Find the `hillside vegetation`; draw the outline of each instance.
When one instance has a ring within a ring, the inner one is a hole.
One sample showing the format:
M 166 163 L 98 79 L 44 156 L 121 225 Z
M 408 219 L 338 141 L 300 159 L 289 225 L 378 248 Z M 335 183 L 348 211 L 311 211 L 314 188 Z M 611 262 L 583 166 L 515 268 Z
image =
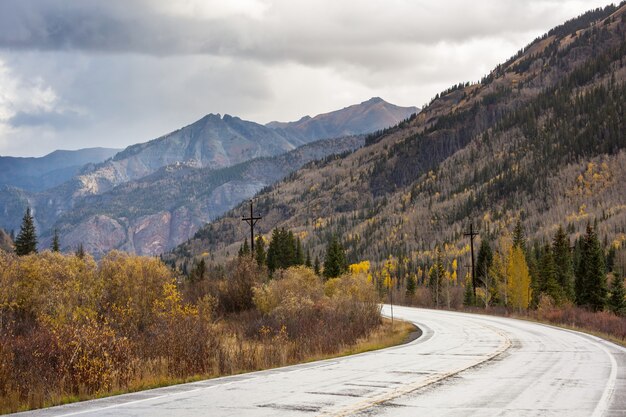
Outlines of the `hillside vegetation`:
M 448 263 L 454 258 L 464 267 L 470 264 L 468 239 L 463 236 L 472 221 L 483 238 L 502 235 L 520 220 L 531 241 L 548 242 L 560 225 L 575 238 L 583 234 L 588 223 L 595 224 L 605 251 L 615 245 L 618 263 L 623 267 L 626 248 L 626 117 L 626 55 L 626 5 L 592 11 L 548 32 L 476 83 L 462 83 L 437 95 L 417 117 L 367 138 L 367 146 L 348 155 L 310 164 L 281 182 L 258 194 L 255 199 L 262 220 L 257 229 L 269 241 L 270 231 L 280 226 L 292 231 L 313 256 L 323 257 L 324 245 L 334 233 L 342 237 L 350 263 L 368 259 L 379 272 L 389 255 L 399 260 L 408 274 L 428 270 L 433 263 L 435 246 L 446 247 L 443 255 Z M 208 256 L 217 261 L 233 257 L 246 235 L 246 225 L 239 220 L 246 207 L 240 206 L 208 225 L 166 258 L 178 265 Z
M 219 269 L 196 268 L 197 273 L 187 278 L 179 277 L 157 259 L 137 257 L 114 251 L 97 263 L 90 256 L 64 255 L 47 251 L 19 257 L 0 250 L 0 412 L 10 412 L 182 381 L 275 367 L 351 350 L 373 333 L 379 341 L 387 342 L 389 329 L 382 329 L 377 292 L 365 274 L 350 274 L 325 282 L 308 268 L 298 267 L 283 270 L 269 282 L 266 270 L 249 258 L 238 259 Z

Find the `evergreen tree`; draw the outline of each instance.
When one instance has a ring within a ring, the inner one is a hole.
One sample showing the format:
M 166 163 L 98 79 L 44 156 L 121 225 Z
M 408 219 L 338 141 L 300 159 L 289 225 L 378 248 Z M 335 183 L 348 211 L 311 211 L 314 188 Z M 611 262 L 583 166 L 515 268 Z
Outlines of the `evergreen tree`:
M 195 265 L 192 269 L 191 273 L 189 274 L 189 278 L 190 282 L 195 283 L 199 282 L 204 280 L 206 275 L 206 263 L 203 257 L 201 260 L 197 263 Z
M 611 294 L 608 303 L 610 310 L 617 315 L 622 316 L 626 316 L 626 292 L 624 286 L 623 279 L 618 275 L 613 278 L 611 285 Z
M 525 254 L 526 263 L 530 280 L 531 295 L 530 300 L 530 308 L 537 308 L 538 306 L 542 288 L 540 272 L 540 260 L 542 251 L 537 241 L 536 241 L 527 257 Z M 514 250 L 519 248 L 514 246 Z
M 267 265 L 270 272 L 271 273 L 276 270 L 279 266 L 279 259 L 282 255 L 280 252 L 280 244 L 281 234 L 279 229 L 275 229 L 272 231 L 272 235 L 267 253 Z
M 262 265 L 266 263 L 267 256 L 265 248 L 265 242 L 262 236 L 257 236 L 255 246 L 255 258 L 256 260 L 258 265 Z
M 336 235 L 335 234 L 327 244 L 323 275 L 327 279 L 337 277 L 347 271 L 347 266 L 344 249 Z
M 83 259 L 85 255 L 85 252 L 84 247 L 82 243 L 80 243 L 75 252 L 75 255 L 81 259 Z
M 305 265 L 306 267 L 311 268 L 312 268 L 312 263 L 311 259 L 310 252 L 307 248 L 307 251 Z
M 521 219 L 518 217 L 513 233 L 513 247 L 517 247 L 521 249 L 526 254 L 526 239 L 523 227 L 521 223 Z
M 475 305 L 475 301 L 471 282 L 471 278 L 469 274 L 467 274 L 464 285 L 464 294 L 463 305 L 467 307 Z
M 415 295 L 417 286 L 416 278 L 414 274 L 409 274 L 408 279 L 407 277 L 406 291 L 406 295 L 410 297 L 414 295 Z
M 574 265 L 569 240 L 562 226 L 560 226 L 554 237 L 552 245 L 552 252 L 555 266 L 557 281 L 561 287 L 565 299 L 571 301 L 575 301 L 574 280 Z
M 316 256 L 314 266 L 314 273 L 318 276 L 322 275 L 321 274 L 321 267 L 320 263 L 319 256 Z
M 248 244 L 248 242 L 246 238 L 243 243 L 239 250 L 238 255 L 240 258 L 246 256 L 250 256 L 250 247 Z
M 17 255 L 22 256 L 37 252 L 37 238 L 34 224 L 34 220 L 31 214 L 30 206 L 26 211 L 23 218 L 20 231 L 15 241 L 15 251 Z
M 607 290 L 604 256 L 602 249 L 595 230 L 589 223 L 582 241 L 580 260 L 576 275 L 576 296 L 577 304 L 583 306 L 587 307 L 594 311 L 601 311 L 606 304 Z
M 301 241 L 298 237 L 296 241 L 295 261 L 295 265 L 303 265 L 305 262 L 304 255 L 301 243 Z
M 560 304 L 564 298 L 562 289 L 558 283 L 556 267 L 551 248 L 547 243 L 542 251 L 539 263 L 539 283 L 538 287 L 540 294 L 545 294 L 549 296 L 554 300 L 556 304 Z
M 477 278 L 482 281 L 487 288 L 487 277 L 491 266 L 493 261 L 493 253 L 490 245 L 487 239 L 483 239 L 480 246 L 477 260 L 476 269 Z
M 295 265 L 297 259 L 296 254 L 297 250 L 295 237 L 291 231 L 287 232 L 284 228 L 279 229 L 274 229 L 267 253 L 267 261 L 268 269 L 272 272 L 278 269 L 285 269 Z
M 282 243 L 283 251 L 283 262 L 285 269 L 296 264 L 296 240 L 294 235 L 292 231 L 286 232 L 284 228 L 283 231 L 284 239 Z
M 616 249 L 614 245 L 610 245 L 606 258 L 606 271 L 609 272 L 613 272 L 614 270 L 615 265 L 615 261 L 617 253 Z
M 58 252 L 60 251 L 60 247 L 58 231 L 56 228 L 54 231 L 52 242 L 51 245 L 51 250 L 54 252 Z

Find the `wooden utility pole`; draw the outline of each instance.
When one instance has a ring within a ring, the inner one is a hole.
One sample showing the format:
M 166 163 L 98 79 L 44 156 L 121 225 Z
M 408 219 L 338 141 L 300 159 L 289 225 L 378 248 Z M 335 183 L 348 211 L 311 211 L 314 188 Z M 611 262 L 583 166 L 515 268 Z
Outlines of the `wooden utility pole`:
M 242 221 L 246 221 L 250 226 L 251 252 L 251 256 L 253 257 L 255 256 L 254 247 L 254 227 L 258 220 L 262 219 L 263 218 L 259 216 L 255 217 L 254 215 L 253 208 L 253 201 L 251 198 L 250 203 L 250 217 L 245 218 L 247 217 L 242 218 Z
M 476 297 L 476 281 L 474 261 L 474 237 L 478 235 L 478 233 L 474 231 L 473 227 L 473 223 L 470 223 L 470 230 L 468 233 L 464 233 L 464 236 L 469 236 L 470 238 L 471 250 L 471 260 L 472 282 L 474 300 Z

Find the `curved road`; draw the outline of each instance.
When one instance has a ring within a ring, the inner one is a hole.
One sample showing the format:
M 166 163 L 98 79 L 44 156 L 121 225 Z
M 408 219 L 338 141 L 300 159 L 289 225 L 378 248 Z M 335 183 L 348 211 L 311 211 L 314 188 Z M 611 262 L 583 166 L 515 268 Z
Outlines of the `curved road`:
M 394 307 L 395 316 L 413 322 L 423 330 L 422 336 L 411 343 L 379 351 L 307 364 L 181 385 L 24 413 L 31 416 L 145 416 L 157 417 L 192 416 L 430 416 L 626 416 L 626 349 L 592 336 L 528 322 L 496 317 L 401 307 Z

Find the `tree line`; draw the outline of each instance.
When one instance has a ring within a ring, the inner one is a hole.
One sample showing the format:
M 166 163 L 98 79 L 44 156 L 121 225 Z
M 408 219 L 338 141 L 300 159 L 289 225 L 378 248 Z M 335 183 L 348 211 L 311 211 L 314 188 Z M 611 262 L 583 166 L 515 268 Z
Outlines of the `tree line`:
M 265 265 L 272 275 L 277 269 L 286 269 L 293 266 L 305 266 L 313 269 L 316 275 L 329 279 L 338 277 L 348 271 L 348 266 L 344 248 L 338 236 L 334 234 L 327 242 L 323 266 L 317 254 L 313 262 L 309 249 L 304 250 L 301 239 L 295 236 L 293 232 L 284 228 L 274 228 L 266 250 L 266 239 L 262 236 L 256 236 L 253 254 L 247 240 L 245 239 L 238 252 L 239 257 L 252 256 L 259 265 Z

